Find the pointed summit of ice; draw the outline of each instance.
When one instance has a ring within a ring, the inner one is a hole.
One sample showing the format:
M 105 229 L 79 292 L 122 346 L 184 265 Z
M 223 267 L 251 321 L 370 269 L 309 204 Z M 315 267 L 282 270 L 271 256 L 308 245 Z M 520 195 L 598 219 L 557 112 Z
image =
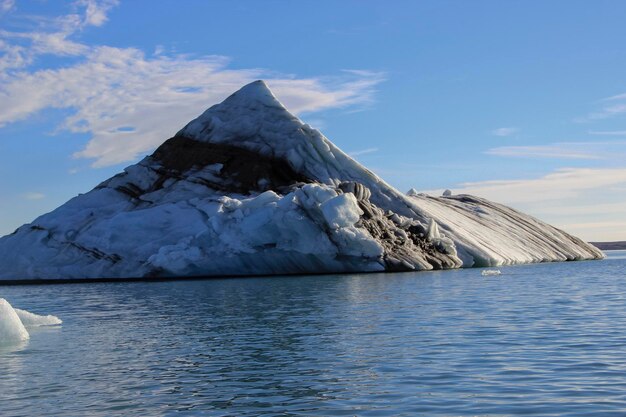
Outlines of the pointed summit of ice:
M 187 124 L 182 130 L 178 132 L 176 136 L 184 136 L 205 142 L 224 142 L 232 140 L 233 136 L 239 138 L 253 136 L 262 130 L 263 125 L 270 123 L 287 123 L 293 125 L 301 125 L 300 120 L 293 116 L 275 96 L 263 80 L 258 80 L 244 86 L 220 103 L 212 106 L 198 117 Z
M 381 195 L 388 191 L 396 197 L 399 193 L 370 171 L 339 149 L 322 134 L 289 112 L 275 96 L 264 81 L 259 80 L 246 85 L 220 103 L 211 107 L 177 133 L 176 137 L 235 148 L 239 148 L 286 162 L 294 172 L 312 181 L 335 186 L 343 181 L 354 181 L 366 185 L 372 193 L 372 201 L 382 203 L 390 198 Z M 246 164 L 247 168 L 252 168 L 250 164 Z
M 276 98 L 264 80 L 258 80 L 244 86 L 226 99 L 223 103 L 224 105 L 229 104 L 241 104 L 241 102 L 256 102 L 265 105 L 265 106 L 276 107 L 283 109 L 285 108 Z
M 222 102 L 211 107 L 179 131 L 176 135 L 203 142 L 218 143 L 246 148 L 253 151 L 259 151 L 266 155 L 277 155 L 288 146 L 286 142 L 290 142 L 295 133 L 304 125 L 298 118 L 291 114 L 275 96 L 264 81 L 258 80 L 243 87 L 231 95 Z

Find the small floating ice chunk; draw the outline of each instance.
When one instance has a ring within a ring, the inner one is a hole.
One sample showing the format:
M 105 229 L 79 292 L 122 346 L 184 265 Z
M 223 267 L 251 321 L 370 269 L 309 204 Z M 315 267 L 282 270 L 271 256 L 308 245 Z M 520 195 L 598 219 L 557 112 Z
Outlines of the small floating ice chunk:
M 20 319 L 22 323 L 25 327 L 32 327 L 45 326 L 58 325 L 62 324 L 62 320 L 57 317 L 52 315 L 48 315 L 44 316 L 35 314 L 21 309 L 15 308 L 15 311 Z
M 497 270 L 483 270 L 481 273 L 482 276 L 496 276 L 501 275 L 501 271 L 496 269 Z
M 18 315 L 9 302 L 2 298 L 0 298 L 0 345 L 14 343 L 27 340 L 29 339 L 29 335 Z
M 55 325 L 63 323 L 58 317 L 51 315 L 43 316 L 31 313 L 22 309 L 13 308 L 7 300 L 0 298 L 0 345 L 9 344 L 25 341 L 29 339 L 29 334 L 26 327 L 33 327 Z

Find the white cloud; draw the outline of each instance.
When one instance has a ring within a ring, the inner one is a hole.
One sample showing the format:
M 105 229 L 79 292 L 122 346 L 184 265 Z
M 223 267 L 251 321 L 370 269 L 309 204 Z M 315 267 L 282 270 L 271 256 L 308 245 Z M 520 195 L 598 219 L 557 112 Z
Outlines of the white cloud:
M 499 180 L 464 183 L 455 188 L 450 187 L 455 194 L 471 194 L 487 198 L 513 207 L 573 233 L 586 240 L 598 241 L 624 239 L 624 228 L 610 230 L 607 224 L 624 224 L 624 212 L 626 212 L 626 193 L 623 189 L 626 185 L 626 168 L 597 169 L 587 168 L 563 168 L 538 178 L 511 180 Z M 594 223 L 603 223 L 607 227 L 595 228 Z M 443 190 L 431 190 L 431 194 L 440 195 Z
M 603 190 L 610 186 L 622 185 L 626 184 L 626 168 L 601 169 L 585 168 L 562 168 L 541 178 L 517 180 L 496 180 L 480 182 L 473 182 L 461 184 L 461 189 L 465 192 L 515 203 L 538 202 L 552 200 L 560 200 L 580 196 L 582 192 L 589 190 Z
M 148 56 L 138 49 L 101 46 L 89 46 L 70 40 L 72 35 L 86 25 L 98 25 L 104 23 L 107 11 L 117 2 L 85 0 L 77 3 L 83 10 L 83 15 L 68 15 L 55 20 L 56 30 L 17 33 L 0 31 L 0 49 L 6 52 L 0 61 L 0 67 L 13 68 L 0 76 L 0 128 L 10 123 L 26 119 L 39 111 L 52 108 L 70 110 L 70 114 L 58 129 L 91 134 L 91 138 L 83 149 L 75 153 L 75 157 L 93 159 L 95 167 L 100 167 L 130 161 L 154 148 L 211 105 L 222 100 L 245 84 L 260 78 L 265 79 L 282 102 L 294 113 L 312 112 L 332 108 L 342 108 L 366 105 L 372 102 L 376 87 L 384 78 L 383 74 L 369 71 L 345 71 L 337 77 L 296 78 L 261 69 L 229 69 L 227 57 L 215 56 L 192 57 L 181 55 L 165 55 L 161 49 L 157 54 Z M 77 63 L 59 68 L 48 68 L 29 71 L 28 66 L 37 55 L 45 53 L 61 56 L 77 55 L 83 58 Z M 17 44 L 16 39 L 29 41 L 28 48 Z
M 9 11 L 14 8 L 15 2 L 14 0 L 1 0 L 0 3 L 0 13 L 4 13 Z
M 0 37 L 4 40 L 4 44 L 8 51 L 12 50 L 19 55 L 10 60 L 10 57 L 5 56 L 4 65 L 7 68 L 18 68 L 30 64 L 36 55 L 49 54 L 63 56 L 75 56 L 85 53 L 88 49 L 86 46 L 68 39 L 73 31 L 62 31 L 50 33 L 42 32 L 34 32 L 20 33 L 4 31 L 0 31 Z M 25 41 L 30 42 L 28 48 L 11 44 L 10 40 L 17 41 Z
M 565 148 L 560 146 L 509 146 L 507 147 L 500 147 L 489 149 L 485 153 L 490 155 L 510 157 L 541 158 L 570 159 L 599 159 L 599 157 L 595 155 L 586 152 L 582 152 Z
M 588 115 L 587 119 L 591 121 L 596 120 L 600 120 L 609 118 L 617 116 L 626 113 L 626 104 L 617 104 L 615 105 L 607 106 L 600 110 L 601 111 L 594 112 Z
M 626 230 L 626 222 L 617 220 L 618 221 L 605 221 L 581 223 L 562 224 L 561 228 L 579 236 L 588 236 L 584 239 L 587 241 L 597 241 L 601 242 L 606 241 L 624 241 L 624 230 Z
M 37 192 L 31 192 L 23 194 L 23 198 L 27 199 L 28 200 L 40 200 L 45 198 L 45 194 Z
M 321 130 L 325 129 L 327 125 L 326 124 L 325 120 L 317 118 L 310 118 L 308 117 L 303 121 L 308 124 L 312 127 L 316 129 Z
M 605 141 L 601 142 L 563 142 L 546 145 L 526 146 L 506 146 L 489 149 L 485 153 L 489 155 L 508 157 L 533 158 L 570 159 L 593 160 L 626 158 L 626 141 Z
M 85 45 L 69 39 L 87 26 L 98 26 L 106 21 L 106 13 L 113 7 L 118 4 L 118 0 L 78 0 L 74 4 L 83 14 L 77 13 L 52 18 L 36 17 L 31 16 L 28 22 L 35 22 L 35 26 L 20 32 L 13 32 L 5 30 L 0 30 L 0 71 L 13 71 L 21 69 L 33 63 L 38 55 L 76 56 L 86 53 L 89 48 Z M 8 7 L 7 11 L 14 6 L 14 2 L 5 0 L 2 7 Z M 0 81 L 8 75 L 0 73 L 3 76 Z
M 515 127 L 500 127 L 502 128 L 498 128 L 491 131 L 491 134 L 496 136 L 503 137 L 507 137 L 519 132 L 519 129 Z
M 598 110 L 591 112 L 583 117 L 575 118 L 575 122 L 583 123 L 597 121 L 607 119 L 626 114 L 626 93 L 603 98 L 598 102 L 603 103 L 603 107 Z
M 607 97 L 601 100 L 602 101 L 613 101 L 622 100 L 626 100 L 626 93 L 621 93 L 623 94 L 612 95 L 614 96 Z
M 354 157 L 367 154 L 378 152 L 379 148 L 374 148 L 376 147 L 372 148 L 368 148 L 360 150 L 354 151 L 347 153 L 351 156 Z
M 77 2 L 78 4 L 86 7 L 84 20 L 84 24 L 87 25 L 100 26 L 107 21 L 107 15 L 108 11 L 119 3 L 119 1 L 115 0 L 95 1 L 97 0 L 82 0 Z
M 616 131 L 596 131 L 590 130 L 589 129 L 588 134 L 594 135 L 611 136 L 626 136 L 626 130 Z

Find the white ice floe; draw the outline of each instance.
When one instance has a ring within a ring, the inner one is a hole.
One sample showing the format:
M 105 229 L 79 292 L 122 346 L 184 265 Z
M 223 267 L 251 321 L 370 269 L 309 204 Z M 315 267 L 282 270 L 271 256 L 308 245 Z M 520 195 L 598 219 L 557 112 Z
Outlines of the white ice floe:
M 24 310 L 13 308 L 6 299 L 0 298 L 0 345 L 11 344 L 29 339 L 29 334 L 26 328 L 42 326 L 58 325 L 63 322 L 57 317 L 52 315 L 42 316 Z
M 600 251 L 582 241 L 533 218 L 484 199 L 448 193 L 443 197 L 431 197 L 413 190 L 406 196 L 343 152 L 319 132 L 289 113 L 261 80 L 244 87 L 223 102 L 206 110 L 148 157 L 94 188 L 0 239 L 0 279 L 48 279 L 113 278 L 159 276 L 190 276 L 422 270 L 479 266 L 494 266 L 518 263 L 603 258 Z
M 501 275 L 501 271 L 499 270 L 483 270 L 481 273 L 482 276 L 496 276 Z
M 24 325 L 16 312 L 8 301 L 0 297 L 0 345 L 8 344 L 23 341 L 29 339 L 29 335 Z
M 20 309 L 16 308 L 14 309 L 21 321 L 24 326 L 28 328 L 29 327 L 50 326 L 62 324 L 62 320 L 55 316 L 51 315 L 39 315 Z

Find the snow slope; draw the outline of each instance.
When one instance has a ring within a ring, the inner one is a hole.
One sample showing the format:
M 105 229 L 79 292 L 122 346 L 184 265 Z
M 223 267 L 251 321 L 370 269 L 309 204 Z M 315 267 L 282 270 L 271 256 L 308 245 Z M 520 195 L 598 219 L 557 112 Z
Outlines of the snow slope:
M 337 148 L 324 136 L 289 113 L 262 81 L 255 81 L 204 112 L 146 158 L 121 173 L 0 240 L 0 279 L 95 278 L 154 277 L 421 270 L 574 259 L 597 259 L 603 256 L 599 250 L 539 221 L 489 201 L 470 197 L 431 198 L 419 195 L 405 196 Z
M 492 266 L 525 263 L 593 259 L 599 259 L 603 257 L 602 253 L 583 241 L 537 219 L 519 212 L 506 206 L 492 202 L 483 198 L 467 195 L 450 195 L 443 197 L 433 197 L 413 192 L 408 192 L 414 204 L 428 216 L 436 220 L 441 230 L 455 242 L 458 254 L 465 266 Z

